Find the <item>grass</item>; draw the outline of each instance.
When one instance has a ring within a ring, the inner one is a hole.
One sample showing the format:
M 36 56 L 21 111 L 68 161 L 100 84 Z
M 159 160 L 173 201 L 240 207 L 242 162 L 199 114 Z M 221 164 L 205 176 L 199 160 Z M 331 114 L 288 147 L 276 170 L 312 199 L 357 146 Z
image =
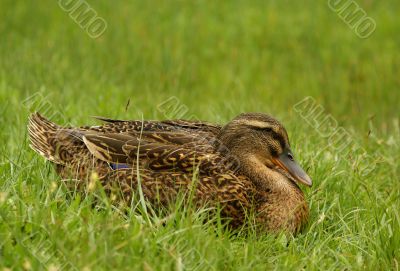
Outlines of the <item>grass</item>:
M 278 1 L 170 1 L 166 2 L 132 1 L 87 1 L 108 24 L 106 32 L 99 39 L 92 39 L 58 5 L 57 1 L 5 1 L 0 3 L 0 106 L 0 177 L 0 267 L 12 269 L 143 270 L 262 270 L 269 269 L 300 270 L 399 270 L 400 254 L 399 114 L 400 96 L 400 70 L 398 1 L 356 1 L 377 24 L 376 31 L 367 39 L 359 39 L 354 33 L 326 3 L 308 0 L 300 2 Z M 92 115 L 135 119 L 164 119 L 177 112 L 165 114 L 156 106 L 174 95 L 187 112 L 184 116 L 224 123 L 241 112 L 252 111 L 267 112 L 279 118 L 287 128 L 295 153 L 314 181 L 312 189 L 304 189 L 311 209 L 311 222 L 306 231 L 295 238 L 282 236 L 233 235 L 213 222 L 202 224 L 203 210 L 191 214 L 182 206 L 172 211 L 169 217 L 150 213 L 149 221 L 140 210 L 129 209 L 126 213 L 110 205 L 100 192 L 82 197 L 65 189 L 51 167 L 28 148 L 26 125 L 29 112 L 40 110 L 57 122 L 76 125 L 94 123 Z M 338 151 L 294 110 L 293 105 L 310 95 L 351 135 L 352 140 L 367 151 L 375 168 L 368 176 L 361 176 L 356 153 Z

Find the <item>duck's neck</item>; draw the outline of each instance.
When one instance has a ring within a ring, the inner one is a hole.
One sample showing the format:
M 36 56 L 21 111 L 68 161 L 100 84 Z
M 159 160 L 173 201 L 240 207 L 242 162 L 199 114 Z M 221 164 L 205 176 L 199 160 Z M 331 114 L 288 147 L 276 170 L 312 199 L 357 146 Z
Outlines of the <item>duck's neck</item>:
M 257 219 L 263 227 L 270 231 L 288 231 L 294 233 L 299 231 L 308 219 L 309 213 L 308 207 L 303 193 L 297 185 L 282 173 L 268 168 L 264 164 L 255 158 L 246 159 L 241 168 L 243 174 L 247 176 L 253 183 L 256 187 L 256 193 L 255 197 L 256 201 Z
M 303 193 L 300 189 L 296 184 L 283 174 L 281 172 L 269 168 L 256 157 L 255 156 L 251 156 L 244 159 L 241 165 L 241 170 L 246 176 L 250 178 L 257 188 L 262 190 L 274 192 L 278 192 L 283 194 L 288 193 Z

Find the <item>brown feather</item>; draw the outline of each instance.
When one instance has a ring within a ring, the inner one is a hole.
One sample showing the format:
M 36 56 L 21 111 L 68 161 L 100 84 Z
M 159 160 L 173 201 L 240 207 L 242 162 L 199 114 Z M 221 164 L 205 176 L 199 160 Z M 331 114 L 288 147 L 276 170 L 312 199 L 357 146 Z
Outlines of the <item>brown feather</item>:
M 199 207 L 209 203 L 213 206 L 221 206 L 223 217 L 229 218 L 233 227 L 243 225 L 246 217 L 253 209 L 256 213 L 256 222 L 262 231 L 273 232 L 283 230 L 294 233 L 298 232 L 307 221 L 309 212 L 303 193 L 288 174 L 270 166 L 265 147 L 278 148 L 283 144 L 289 144 L 286 130 L 274 118 L 261 114 L 242 114 L 222 128 L 221 126 L 203 122 L 179 120 L 153 121 L 125 121 L 96 117 L 106 123 L 101 126 L 61 127 L 47 120 L 38 113 L 30 115 L 28 128 L 31 146 L 34 150 L 56 165 L 60 177 L 78 179 L 78 189 L 88 183 L 86 181 L 93 171 L 97 173 L 106 191 L 111 194 L 117 186 L 129 203 L 137 188 L 139 175 L 146 199 L 155 204 L 167 204 L 175 199 L 179 191 L 189 192 L 193 190 L 193 180 L 196 180 L 194 202 Z M 124 164 L 124 168 L 113 170 L 109 164 Z M 261 134 L 260 129 L 273 129 L 273 134 L 268 132 Z M 254 131 L 251 127 L 258 129 Z

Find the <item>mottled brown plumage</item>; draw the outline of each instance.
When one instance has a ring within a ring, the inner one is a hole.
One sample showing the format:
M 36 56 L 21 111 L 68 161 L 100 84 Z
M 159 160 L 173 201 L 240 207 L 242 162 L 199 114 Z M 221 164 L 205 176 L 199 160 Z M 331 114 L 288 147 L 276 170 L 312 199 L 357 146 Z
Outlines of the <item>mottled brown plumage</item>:
M 97 118 L 107 123 L 101 126 L 61 127 L 49 121 L 37 113 L 31 115 L 28 125 L 31 147 L 47 159 L 56 164 L 57 172 L 64 178 L 75 178 L 80 180 L 77 187 L 81 187 L 92 173 L 96 172 L 106 191 L 110 193 L 116 189 L 120 191 L 123 199 L 129 202 L 137 188 L 139 175 L 143 194 L 151 204 L 165 205 L 174 201 L 179 191 L 193 191 L 193 201 L 199 207 L 203 205 L 220 206 L 224 217 L 229 218 L 233 227 L 243 225 L 246 216 L 253 210 L 258 227 L 265 232 L 287 231 L 296 234 L 308 220 L 308 208 L 302 192 L 295 181 L 311 185 L 311 180 L 294 161 L 286 131 L 278 121 L 267 115 L 259 113 L 248 113 L 240 115 L 224 126 L 209 123 L 182 120 L 152 121 L 126 121 Z

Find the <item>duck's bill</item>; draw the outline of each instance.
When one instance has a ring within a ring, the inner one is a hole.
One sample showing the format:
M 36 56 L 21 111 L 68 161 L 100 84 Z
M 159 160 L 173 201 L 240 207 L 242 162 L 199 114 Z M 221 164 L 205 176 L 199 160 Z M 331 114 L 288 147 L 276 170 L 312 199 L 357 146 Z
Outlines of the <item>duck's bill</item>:
M 279 167 L 286 171 L 297 181 L 308 186 L 312 186 L 312 181 L 310 177 L 307 174 L 298 164 L 294 159 L 290 159 L 288 154 L 289 154 L 290 149 L 289 151 L 285 151 L 277 158 L 273 159 L 273 162 Z

